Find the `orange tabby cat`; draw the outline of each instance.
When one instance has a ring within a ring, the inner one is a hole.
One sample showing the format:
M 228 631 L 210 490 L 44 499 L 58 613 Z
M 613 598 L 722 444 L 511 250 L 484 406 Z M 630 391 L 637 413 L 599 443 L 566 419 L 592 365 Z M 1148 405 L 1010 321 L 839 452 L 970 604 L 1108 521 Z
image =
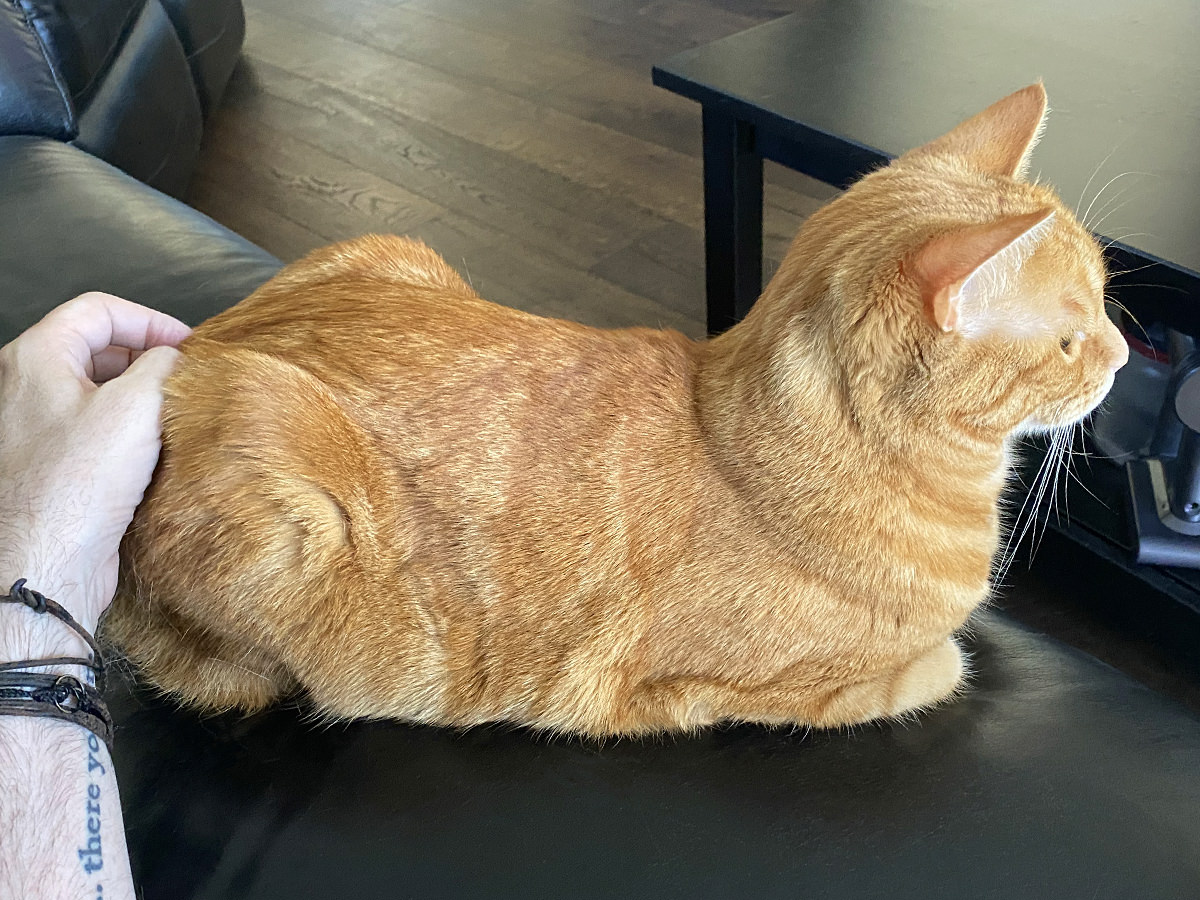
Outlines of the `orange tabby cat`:
M 255 709 L 300 686 L 328 717 L 381 717 L 459 726 L 498 720 L 587 735 L 648 733 L 729 721 L 840 726 L 927 707 L 955 694 L 965 667 L 953 634 L 987 594 L 1011 436 L 1078 420 L 1103 398 L 1128 351 L 1103 309 L 1104 265 L 1097 245 L 1050 189 L 1021 180 L 1046 107 L 1042 86 L 1027 87 L 858 183 L 807 221 L 762 297 L 742 324 L 706 343 L 654 329 L 600 330 L 485 303 L 435 253 L 413 240 L 371 236 L 317 251 L 197 330 L 167 387 L 161 467 L 124 545 L 124 581 L 106 630 L 161 688 L 198 707 Z

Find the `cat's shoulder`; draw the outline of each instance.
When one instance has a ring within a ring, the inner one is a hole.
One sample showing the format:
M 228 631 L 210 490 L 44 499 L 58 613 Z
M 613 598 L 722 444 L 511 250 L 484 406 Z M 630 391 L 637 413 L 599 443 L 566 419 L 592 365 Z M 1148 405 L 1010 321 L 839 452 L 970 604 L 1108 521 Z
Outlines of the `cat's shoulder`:
M 288 267 L 280 275 L 286 278 L 291 273 L 299 281 L 314 281 L 343 277 L 363 276 L 415 286 L 448 289 L 473 293 L 455 269 L 448 264 L 442 256 L 419 239 L 385 234 L 367 234 L 355 239 L 320 248 Z

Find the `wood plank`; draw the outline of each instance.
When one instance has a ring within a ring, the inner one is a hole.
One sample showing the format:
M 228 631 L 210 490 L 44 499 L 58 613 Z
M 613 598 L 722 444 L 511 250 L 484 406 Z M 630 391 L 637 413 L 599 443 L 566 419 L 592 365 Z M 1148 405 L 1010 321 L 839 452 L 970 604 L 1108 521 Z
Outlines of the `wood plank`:
M 232 176 L 231 183 L 247 197 L 298 223 L 314 222 L 313 230 L 333 241 L 372 231 L 406 234 L 415 226 L 444 212 L 441 207 L 365 170 L 355 166 L 312 145 L 271 131 L 257 122 L 248 127 L 245 118 L 230 113 L 211 126 L 218 145 L 209 152 L 215 160 L 223 157 Z
M 272 140 L 305 142 L 444 208 L 500 232 L 517 233 L 534 248 L 586 268 L 637 234 L 661 225 L 661 219 L 639 206 L 613 195 L 587 188 L 504 153 L 496 152 L 356 97 L 257 62 L 252 62 L 254 92 L 248 98 L 232 97 L 223 117 L 236 120 L 237 134 L 269 133 Z
M 702 219 L 701 173 L 694 159 L 494 89 L 469 87 L 432 69 L 338 37 L 322 36 L 303 24 L 258 10 L 247 14 L 251 29 L 247 52 L 253 58 L 361 98 L 486 147 L 514 155 L 575 182 L 597 190 L 617 193 L 664 217 L 694 225 Z M 296 45 L 313 46 L 312 52 L 296 54 Z
M 329 242 L 327 237 L 261 203 L 247 202 L 247 196 L 237 189 L 235 182 L 229 177 L 227 164 L 213 152 L 203 157 L 199 170 L 189 186 L 187 202 L 197 209 L 219 219 L 221 223 L 286 263 L 302 257 L 310 251 Z
M 692 156 L 700 153 L 700 120 L 695 103 L 663 89 L 648 89 L 648 72 L 565 50 L 541 40 L 473 28 L 457 20 L 444 19 L 408 5 L 362 4 L 349 8 L 343 16 L 330 17 L 322 0 L 256 0 L 255 7 L 440 71 L 468 83 L 491 87 Z
M 592 267 L 591 272 L 622 287 L 630 292 L 656 300 L 664 306 L 698 322 L 705 318 L 704 236 L 701 230 L 674 223 L 666 223 L 660 228 L 646 235 Z
M 569 319 L 598 327 L 613 328 L 644 326 L 676 329 L 694 338 L 702 337 L 706 328 L 700 318 L 680 312 L 644 295 L 636 294 L 594 274 L 564 265 L 546 257 L 511 253 L 508 247 L 497 246 L 476 252 L 472 255 L 470 269 L 474 285 L 485 298 L 495 302 L 543 315 Z

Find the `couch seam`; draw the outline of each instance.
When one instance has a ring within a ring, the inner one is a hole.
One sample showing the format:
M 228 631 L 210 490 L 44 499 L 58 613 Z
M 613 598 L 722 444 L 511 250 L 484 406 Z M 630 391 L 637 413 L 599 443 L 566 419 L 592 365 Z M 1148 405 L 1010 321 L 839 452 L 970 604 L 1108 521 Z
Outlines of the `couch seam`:
M 195 48 L 190 54 L 185 51 L 185 55 L 189 62 L 194 58 L 198 57 L 221 40 L 222 40 L 229 29 L 231 20 L 235 11 L 231 8 L 226 10 L 226 15 L 217 34 L 211 37 L 203 44 Z
M 63 82 L 60 74 L 50 57 L 48 50 L 31 16 L 30 8 L 24 0 L 13 0 L 14 7 L 18 8 L 29 32 L 37 43 L 40 52 L 51 74 L 63 105 L 67 118 L 68 130 L 73 137 L 78 136 L 78 126 L 74 107 L 73 98 Z
M 106 53 L 102 61 L 85 85 L 82 86 L 76 94 L 72 94 L 72 100 L 76 96 L 83 97 L 90 91 L 97 81 L 111 66 L 112 62 L 128 39 L 132 29 L 132 24 L 142 15 L 151 0 L 143 0 L 139 6 L 129 9 L 121 25 L 118 38 L 114 41 Z

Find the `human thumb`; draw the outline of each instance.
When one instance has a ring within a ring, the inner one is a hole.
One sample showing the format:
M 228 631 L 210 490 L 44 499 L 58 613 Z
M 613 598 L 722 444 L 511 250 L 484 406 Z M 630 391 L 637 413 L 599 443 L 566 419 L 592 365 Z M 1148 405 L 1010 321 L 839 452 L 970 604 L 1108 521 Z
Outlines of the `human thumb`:
M 123 416 L 138 410 L 134 415 L 151 415 L 156 421 L 162 400 L 164 383 L 183 356 L 177 349 L 166 346 L 159 346 L 143 352 L 124 373 L 102 385 L 99 390 L 99 396 L 107 399 L 105 405 L 110 411 L 114 410 L 113 404 L 128 411 Z
M 165 346 L 159 346 L 147 350 L 140 355 L 119 378 L 109 384 L 121 382 L 126 390 L 143 391 L 152 391 L 161 394 L 163 384 L 183 356 L 176 348 Z

